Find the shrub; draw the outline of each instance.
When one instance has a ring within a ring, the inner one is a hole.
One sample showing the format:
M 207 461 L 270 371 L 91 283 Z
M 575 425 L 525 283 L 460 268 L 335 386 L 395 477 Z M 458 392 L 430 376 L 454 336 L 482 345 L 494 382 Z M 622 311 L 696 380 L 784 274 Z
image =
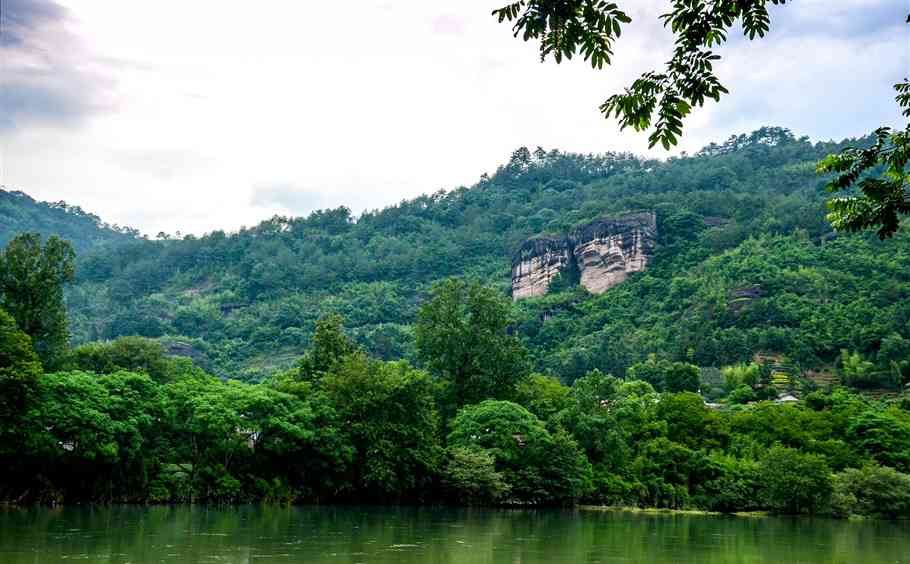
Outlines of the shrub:
M 859 469 L 851 468 L 837 474 L 833 478 L 832 512 L 837 516 L 845 517 L 854 514 L 894 519 L 899 518 L 910 518 L 910 475 L 899 472 L 892 468 L 875 465 L 869 465 Z

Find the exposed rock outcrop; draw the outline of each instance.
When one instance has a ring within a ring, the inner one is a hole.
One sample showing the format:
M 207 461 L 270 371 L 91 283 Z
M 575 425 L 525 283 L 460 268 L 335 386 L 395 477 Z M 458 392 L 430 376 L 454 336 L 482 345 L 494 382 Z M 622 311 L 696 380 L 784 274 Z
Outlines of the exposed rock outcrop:
M 536 238 L 525 241 L 513 259 L 512 274 L 512 291 L 513 299 L 517 301 L 524 298 L 543 295 L 554 277 L 561 271 L 571 258 L 571 251 L 568 240 L 564 238 Z
M 652 254 L 656 237 L 656 218 L 654 212 L 641 212 L 612 218 L 602 218 L 580 227 L 561 238 L 545 237 L 530 239 L 523 244 L 513 258 L 512 275 L 513 300 L 517 300 L 545 294 L 552 280 L 573 260 L 580 274 L 580 284 L 593 293 L 598 294 L 624 281 L 630 273 L 644 271 Z

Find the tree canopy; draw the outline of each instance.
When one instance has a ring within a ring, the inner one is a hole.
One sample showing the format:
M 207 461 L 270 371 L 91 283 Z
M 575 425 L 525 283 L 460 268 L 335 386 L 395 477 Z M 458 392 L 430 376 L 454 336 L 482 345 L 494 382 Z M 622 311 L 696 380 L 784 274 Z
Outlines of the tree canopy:
M 511 316 L 509 303 L 505 298 L 476 280 L 450 278 L 431 288 L 429 301 L 423 305 L 418 314 L 416 328 L 416 345 L 420 356 L 430 369 L 450 383 L 453 389 L 455 405 L 460 406 L 487 398 L 507 399 L 513 397 L 520 378 L 525 374 L 526 366 L 524 349 L 518 337 L 510 333 Z

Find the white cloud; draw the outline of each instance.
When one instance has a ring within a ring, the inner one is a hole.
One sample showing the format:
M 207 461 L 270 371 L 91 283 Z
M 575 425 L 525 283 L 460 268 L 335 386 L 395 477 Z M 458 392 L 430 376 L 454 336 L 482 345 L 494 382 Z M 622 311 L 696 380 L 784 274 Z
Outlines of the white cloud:
M 670 55 L 671 39 L 655 18 L 667 5 L 656 0 L 631 5 L 634 19 L 617 46 L 615 67 L 596 72 L 581 61 L 539 64 L 535 45 L 522 43 L 489 15 L 500 2 L 472 0 L 456 3 L 436 1 L 280 2 L 81 0 L 68 3 L 64 32 L 79 47 L 66 56 L 51 51 L 49 64 L 75 69 L 79 60 L 94 73 L 61 78 L 68 88 L 96 87 L 107 103 L 79 109 L 78 120 L 34 120 L 0 131 L 2 183 L 47 200 L 65 199 L 114 222 L 134 225 L 148 233 L 167 231 L 200 232 L 252 224 L 273 214 L 305 213 L 316 207 L 347 205 L 356 212 L 390 204 L 418 194 L 471 183 L 521 145 L 581 151 L 646 150 L 645 135 L 622 132 L 599 115 L 597 105 L 644 71 L 658 67 Z M 695 113 L 680 148 L 692 151 L 707 143 L 763 125 L 782 125 L 816 138 L 858 135 L 898 117 L 888 86 L 905 75 L 908 64 L 905 26 L 887 24 L 892 3 L 803 1 L 775 10 L 771 37 L 757 42 L 738 40 L 723 48 L 719 71 L 733 94 Z

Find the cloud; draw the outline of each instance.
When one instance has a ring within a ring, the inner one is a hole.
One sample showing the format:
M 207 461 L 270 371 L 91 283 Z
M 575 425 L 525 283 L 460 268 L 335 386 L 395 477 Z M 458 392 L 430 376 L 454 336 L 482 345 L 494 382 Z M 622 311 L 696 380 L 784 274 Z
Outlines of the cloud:
M 344 204 L 357 213 L 444 188 L 474 183 L 482 172 L 492 172 L 517 146 L 540 146 L 584 153 L 623 150 L 665 158 L 665 150 L 647 150 L 647 137 L 603 119 L 597 107 L 647 70 L 660 70 L 673 51 L 673 37 L 657 17 L 667 9 L 667 0 L 622 0 L 633 20 L 617 43 L 613 66 L 597 71 L 579 57 L 559 65 L 539 62 L 538 44 L 513 38 L 510 25 L 495 23 L 490 0 L 363 0 L 356 2 L 293 2 L 264 0 L 251 10 L 224 10 L 219 0 L 2 0 L 0 44 L 0 155 L 4 182 L 42 200 L 74 202 L 110 221 L 133 225 L 152 235 L 162 230 L 200 233 L 252 224 L 276 214 L 302 214 Z M 697 110 L 687 121 L 679 149 L 690 151 L 764 125 L 779 125 L 818 140 L 861 135 L 880 125 L 902 123 L 890 89 L 909 69 L 904 4 L 896 0 L 801 0 L 772 8 L 771 33 L 752 42 L 733 31 L 714 69 L 732 93 Z M 343 23 L 343 41 L 337 25 L 315 25 L 300 33 L 304 22 Z
M 460 18 L 449 15 L 442 15 L 434 18 L 432 22 L 433 31 L 438 34 L 460 36 L 464 35 L 466 28 L 466 23 L 463 18 Z
M 322 193 L 304 189 L 289 183 L 276 183 L 254 186 L 250 201 L 250 205 L 263 208 L 282 208 L 294 214 L 304 214 L 327 206 L 327 200 Z
M 839 139 L 862 135 L 881 125 L 898 125 L 901 120 L 892 85 L 904 77 L 910 64 L 910 52 L 898 47 L 907 44 L 909 27 L 904 23 L 906 16 L 897 2 L 870 2 L 866 0 L 845 0 L 841 2 L 805 1 L 776 8 L 772 14 L 771 32 L 764 38 L 751 41 L 739 37 L 719 50 L 723 58 L 715 67 L 723 83 L 731 90 L 718 104 L 709 102 L 696 120 L 687 124 L 687 133 L 701 129 L 698 138 L 713 130 L 719 136 L 749 131 L 763 125 L 780 125 L 816 140 Z M 689 150 L 698 149 L 683 138 Z
M 64 19 L 66 12 L 64 8 L 49 0 L 4 0 L 3 8 L 0 12 L 0 47 L 21 47 L 26 44 L 27 38 L 38 32 L 44 25 Z
M 908 9 L 905 2 L 872 0 L 839 0 L 835 2 L 828 0 L 805 0 L 773 9 L 771 25 L 772 40 L 776 37 L 801 37 L 814 36 L 827 38 L 852 39 L 875 36 L 890 30 L 907 28 L 905 22 Z
M 197 152 L 170 148 L 157 148 L 159 149 L 133 150 L 122 150 L 111 154 L 111 161 L 132 173 L 144 173 L 155 179 L 166 181 L 181 177 L 189 176 L 198 172 L 213 164 L 207 156 Z
M 2 63 L 3 79 L 0 83 L 0 106 L 3 110 L 0 120 L 0 132 L 15 130 L 32 125 L 71 126 L 80 124 L 86 117 L 113 107 L 113 81 L 105 63 L 93 56 L 79 39 L 69 32 L 70 15 L 67 9 L 50 0 L 4 0 L 0 17 L 0 59 Z

